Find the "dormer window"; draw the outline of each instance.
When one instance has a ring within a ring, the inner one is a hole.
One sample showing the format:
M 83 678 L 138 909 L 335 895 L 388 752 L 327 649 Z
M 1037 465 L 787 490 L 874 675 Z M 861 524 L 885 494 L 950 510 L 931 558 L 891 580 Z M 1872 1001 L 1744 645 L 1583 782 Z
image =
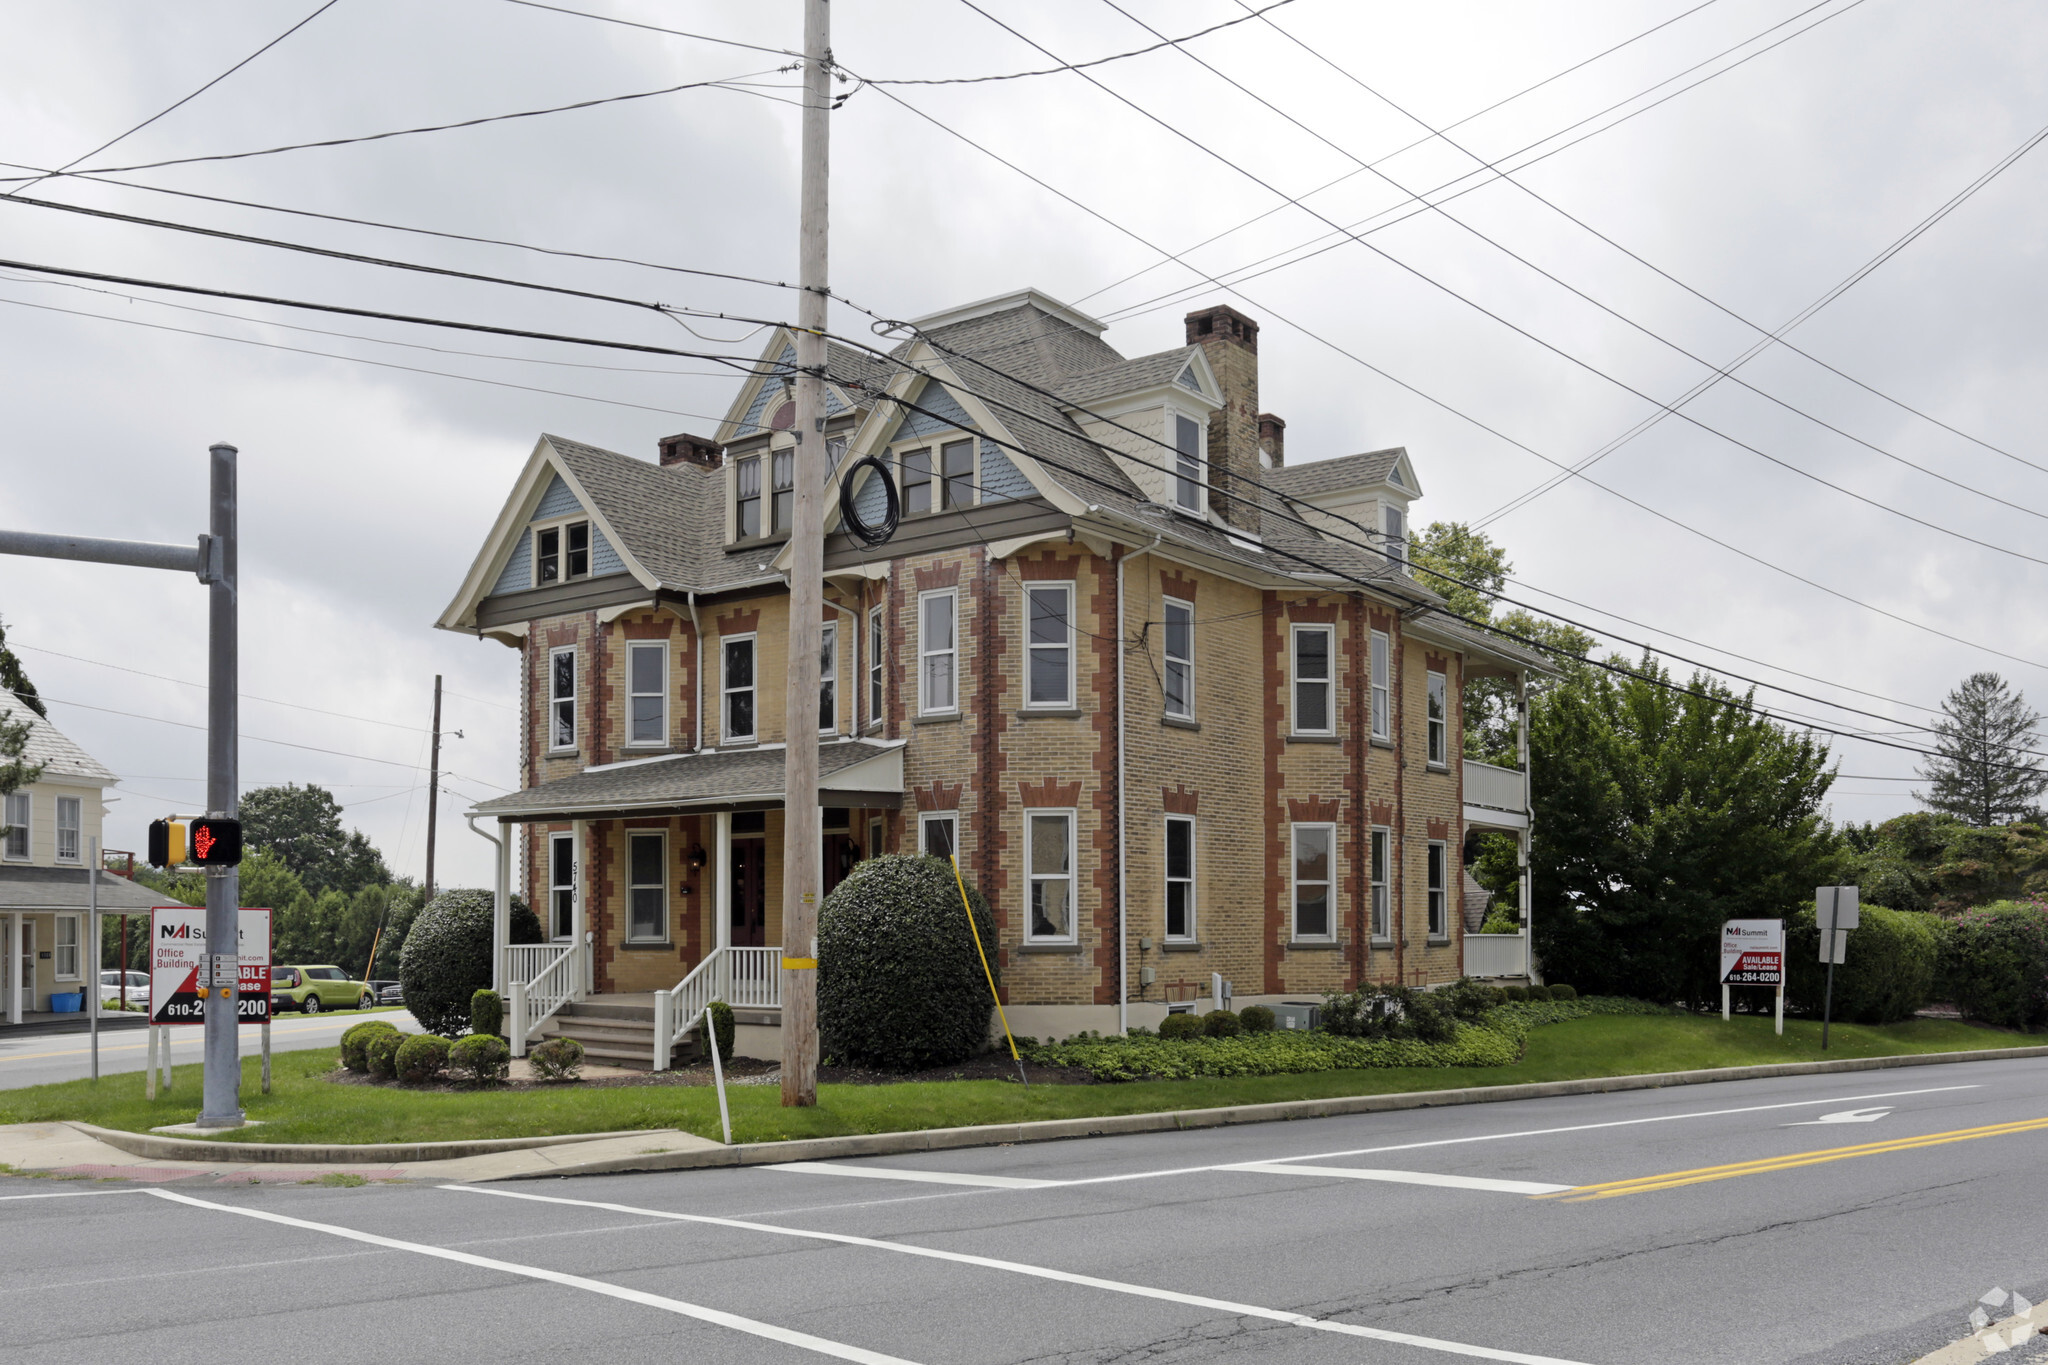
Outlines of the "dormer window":
M 735 468 L 737 499 L 737 513 L 736 534 L 741 540 L 761 535 L 761 459 L 757 456 L 737 461 Z
M 768 529 L 771 534 L 788 532 L 793 525 L 794 491 L 794 448 L 772 452 L 773 497 L 771 506 L 772 524 Z
M 1404 508 L 1389 504 L 1382 504 L 1382 517 L 1383 547 L 1390 562 L 1397 567 L 1405 567 L 1407 560 Z
M 588 577 L 590 573 L 590 530 L 588 522 L 574 522 L 564 525 L 540 529 L 535 532 L 535 587 Z
M 976 485 L 975 444 L 970 438 L 941 443 L 936 449 L 928 446 L 905 450 L 900 455 L 903 515 L 915 515 L 974 506 Z
M 1203 511 L 1202 434 L 1200 423 L 1189 417 L 1175 413 L 1174 505 L 1182 510 L 1198 515 Z

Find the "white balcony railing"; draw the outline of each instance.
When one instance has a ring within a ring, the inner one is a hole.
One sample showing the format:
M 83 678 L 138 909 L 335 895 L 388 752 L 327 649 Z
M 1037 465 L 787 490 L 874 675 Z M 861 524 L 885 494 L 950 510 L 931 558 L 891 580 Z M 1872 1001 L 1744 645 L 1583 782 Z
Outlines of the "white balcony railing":
M 1525 933 L 1501 934 L 1466 933 L 1463 940 L 1463 974 L 1468 977 L 1522 977 L 1527 975 L 1529 962 L 1527 937 Z
M 1518 814 L 1526 810 L 1524 775 L 1521 771 L 1466 759 L 1463 764 L 1463 800 L 1465 805 Z

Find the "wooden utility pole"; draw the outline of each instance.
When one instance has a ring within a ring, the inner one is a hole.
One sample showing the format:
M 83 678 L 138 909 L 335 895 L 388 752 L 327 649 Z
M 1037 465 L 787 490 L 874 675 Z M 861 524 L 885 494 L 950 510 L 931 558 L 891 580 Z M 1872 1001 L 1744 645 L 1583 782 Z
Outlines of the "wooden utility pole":
M 816 941 L 821 845 L 818 738 L 822 597 L 822 493 L 829 472 L 825 452 L 825 381 L 828 287 L 827 256 L 830 45 L 829 0 L 805 0 L 805 70 L 801 133 L 800 252 L 795 400 L 794 505 L 791 547 L 786 713 L 786 789 L 782 971 L 782 1101 L 785 1106 L 815 1106 L 819 1052 L 816 997 Z
M 423 905 L 432 901 L 434 893 L 437 811 L 442 705 L 442 675 L 435 675 L 432 707 L 430 775 L 425 852 L 425 868 Z

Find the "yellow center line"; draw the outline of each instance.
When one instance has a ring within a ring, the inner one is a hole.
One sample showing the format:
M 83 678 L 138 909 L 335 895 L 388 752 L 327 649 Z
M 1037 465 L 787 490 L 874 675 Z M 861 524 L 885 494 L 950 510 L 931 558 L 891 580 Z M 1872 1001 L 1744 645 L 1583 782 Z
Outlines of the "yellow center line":
M 1979 1139 L 2048 1129 L 2048 1118 L 2042 1118 L 1771 1157 L 1719 1166 L 1673 1172 L 1581 1186 L 1565 1191 L 1531 1197 L 1579 1202 L 1667 1189 L 1866 1156 L 1885 1154 Z

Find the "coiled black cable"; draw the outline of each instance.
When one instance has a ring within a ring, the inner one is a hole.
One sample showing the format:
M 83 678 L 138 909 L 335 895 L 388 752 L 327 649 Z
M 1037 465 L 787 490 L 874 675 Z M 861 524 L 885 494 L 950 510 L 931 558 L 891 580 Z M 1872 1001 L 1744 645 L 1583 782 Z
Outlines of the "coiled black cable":
M 842 523 L 849 533 L 868 546 L 878 546 L 892 539 L 899 525 L 901 508 L 899 495 L 887 462 L 872 455 L 855 460 L 845 471 L 840 482 L 839 500 Z M 885 503 L 885 516 L 879 525 L 872 526 L 864 522 L 859 515 L 855 503 L 856 474 L 864 466 L 871 466 L 882 486 Z

